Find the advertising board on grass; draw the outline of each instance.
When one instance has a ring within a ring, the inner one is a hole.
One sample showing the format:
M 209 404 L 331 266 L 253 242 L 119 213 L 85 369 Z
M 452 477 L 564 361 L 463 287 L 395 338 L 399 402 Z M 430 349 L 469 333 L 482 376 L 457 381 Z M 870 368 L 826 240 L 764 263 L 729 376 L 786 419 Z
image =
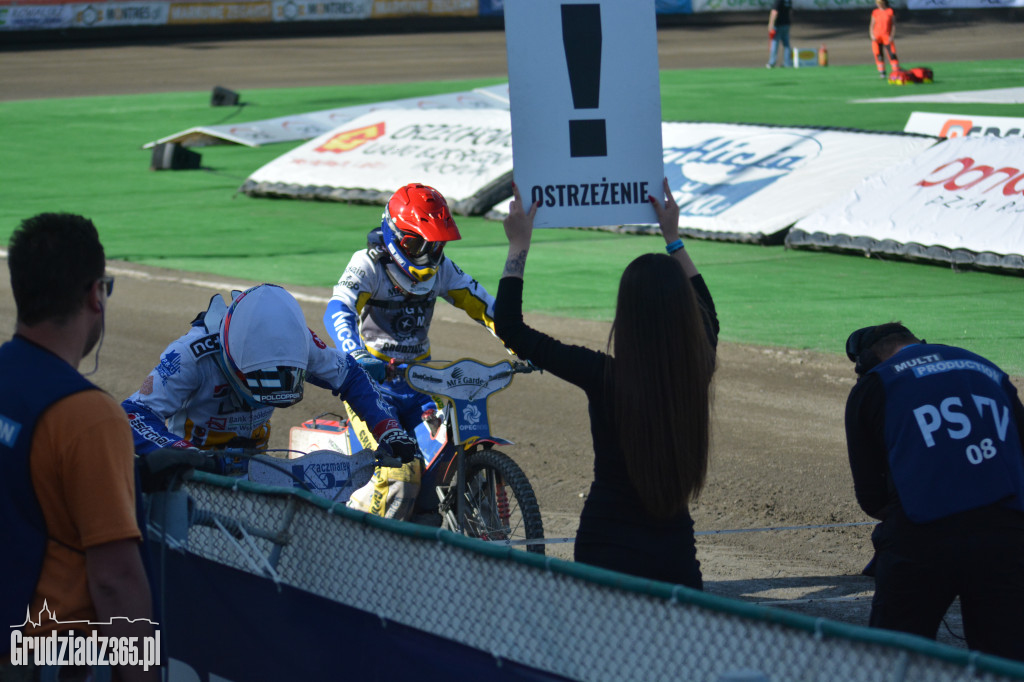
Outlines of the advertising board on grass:
M 248 122 L 193 127 L 147 143 L 142 147 L 147 149 L 159 144 L 171 142 L 191 147 L 208 146 L 220 144 L 238 144 L 253 147 L 274 143 L 307 140 L 331 131 L 361 115 L 377 110 L 394 109 L 432 110 L 439 109 L 491 109 L 508 110 L 508 88 L 506 83 L 472 90 L 343 107 Z
M 665 123 L 663 128 L 664 150 L 664 171 L 680 209 L 680 225 L 684 232 L 694 236 L 756 242 L 768 241 L 801 218 L 839 196 L 881 166 L 899 162 L 931 146 L 935 140 L 918 136 L 828 129 L 705 123 Z
M 949 139 L 916 156 L 867 178 L 843 197 L 797 222 L 786 244 L 793 246 L 817 246 L 896 254 L 925 259 L 1024 269 L 1024 139 L 983 137 L 960 137 Z
M 253 173 L 243 186 L 241 191 L 253 196 L 271 196 L 373 203 L 384 203 L 397 188 L 410 182 L 420 182 L 433 186 L 445 196 L 454 212 L 465 214 L 481 213 L 511 193 L 512 147 L 509 113 L 501 110 L 382 110 L 368 113 L 314 139 L 274 160 Z

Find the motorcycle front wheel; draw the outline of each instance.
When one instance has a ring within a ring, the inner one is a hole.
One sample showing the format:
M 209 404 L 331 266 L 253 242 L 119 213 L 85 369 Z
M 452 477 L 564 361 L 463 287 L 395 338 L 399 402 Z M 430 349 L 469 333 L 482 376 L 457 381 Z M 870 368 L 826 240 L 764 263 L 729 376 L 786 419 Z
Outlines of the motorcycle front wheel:
M 465 535 L 489 541 L 509 543 L 513 548 L 544 555 L 544 544 L 530 544 L 524 541 L 543 539 L 543 526 L 538 503 L 531 485 L 520 467 L 508 455 L 496 450 L 482 450 L 469 455 L 466 465 L 466 480 L 462 527 Z M 443 527 L 458 533 L 457 508 L 453 499 L 443 514 Z M 453 498 L 457 489 L 457 481 L 453 480 L 449 489 Z

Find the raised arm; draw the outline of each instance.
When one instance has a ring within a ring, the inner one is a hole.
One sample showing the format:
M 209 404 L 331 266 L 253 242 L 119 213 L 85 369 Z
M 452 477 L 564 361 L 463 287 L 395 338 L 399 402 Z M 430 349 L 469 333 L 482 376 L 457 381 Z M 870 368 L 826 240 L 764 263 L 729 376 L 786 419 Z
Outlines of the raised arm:
M 503 270 L 502 277 L 512 277 L 524 279 L 525 264 L 532 237 L 533 223 L 540 201 L 536 202 L 527 209 L 523 203 L 518 187 L 513 184 L 514 198 L 510 205 L 509 214 L 504 221 L 504 228 L 509 244 L 508 256 Z
M 686 251 L 679 236 L 678 224 L 680 211 L 678 205 L 671 192 L 667 178 L 663 180 L 664 205 L 653 195 L 649 195 L 649 200 L 653 207 L 658 218 L 661 232 L 666 243 L 666 249 L 671 256 L 680 262 L 687 277 L 692 278 L 699 274 L 698 269 Z

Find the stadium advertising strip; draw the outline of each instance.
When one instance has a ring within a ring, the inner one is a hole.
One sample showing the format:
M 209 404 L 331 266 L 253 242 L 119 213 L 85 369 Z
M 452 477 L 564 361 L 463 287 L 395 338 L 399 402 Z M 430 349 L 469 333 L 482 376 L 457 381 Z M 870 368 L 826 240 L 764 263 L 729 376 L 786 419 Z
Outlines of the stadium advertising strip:
M 972 262 L 999 267 L 1024 268 L 1024 139 L 971 136 L 952 138 L 910 159 L 872 175 L 840 198 L 796 223 L 793 245 L 807 244 L 911 255 L 915 257 Z M 976 262 L 968 254 L 994 254 Z
M 88 3 L 68 3 L 39 0 L 15 4 L 9 0 L 0 0 L 0 30 L 41 30 L 141 26 L 225 24 L 242 23 L 331 21 L 408 16 L 476 16 L 480 13 L 477 0 L 256 0 L 246 1 L 194 0 L 190 2 L 139 0 L 132 2 L 101 1 Z
M 444 110 L 426 111 L 414 110 L 385 110 L 370 112 L 308 142 L 272 161 L 253 173 L 243 186 L 241 191 L 254 196 L 277 196 L 346 201 L 383 202 L 409 178 L 415 178 L 438 189 L 448 200 L 455 212 L 466 214 L 480 213 L 511 193 L 512 148 L 509 112 L 501 110 Z

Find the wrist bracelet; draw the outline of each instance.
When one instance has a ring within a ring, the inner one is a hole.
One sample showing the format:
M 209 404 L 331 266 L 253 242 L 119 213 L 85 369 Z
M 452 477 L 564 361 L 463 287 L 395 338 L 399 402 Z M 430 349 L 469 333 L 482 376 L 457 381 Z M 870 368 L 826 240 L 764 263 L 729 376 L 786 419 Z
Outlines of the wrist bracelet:
M 679 250 L 684 248 L 684 245 L 681 239 L 677 239 L 670 243 L 666 244 L 666 251 L 668 254 L 672 254 Z

